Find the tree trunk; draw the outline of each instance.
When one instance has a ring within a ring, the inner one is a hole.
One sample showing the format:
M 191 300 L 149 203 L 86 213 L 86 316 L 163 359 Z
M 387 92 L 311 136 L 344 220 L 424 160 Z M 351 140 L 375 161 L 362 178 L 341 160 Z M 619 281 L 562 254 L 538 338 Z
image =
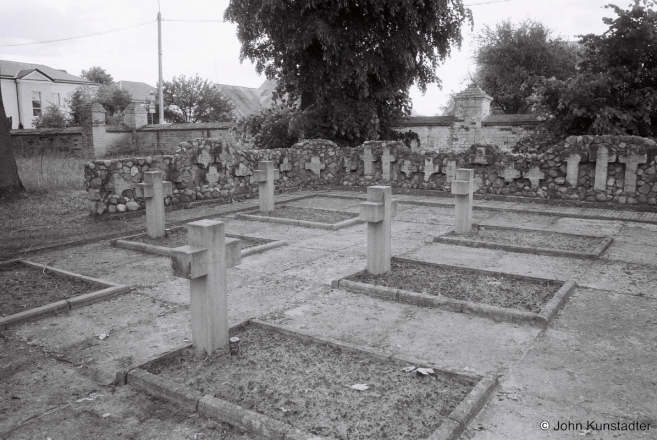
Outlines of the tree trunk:
M 1 89 L 0 92 L 0 195 L 21 192 L 25 190 L 19 177 L 16 162 L 14 157 L 10 134 L 11 124 L 9 119 L 7 118 L 3 103 Z

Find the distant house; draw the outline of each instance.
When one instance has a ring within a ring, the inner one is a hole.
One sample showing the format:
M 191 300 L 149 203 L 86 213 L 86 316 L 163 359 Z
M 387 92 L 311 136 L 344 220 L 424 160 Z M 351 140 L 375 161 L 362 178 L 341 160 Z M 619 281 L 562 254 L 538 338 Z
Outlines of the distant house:
M 44 65 L 28 63 L 0 60 L 0 83 L 5 111 L 8 117 L 12 117 L 12 129 L 18 128 L 21 122 L 25 129 L 33 128 L 33 120 L 40 115 L 45 108 L 52 104 L 68 110 L 66 100 L 70 98 L 75 89 L 80 86 L 98 87 L 98 84 L 76 76 L 69 74 L 64 70 L 55 69 Z
M 214 87 L 221 92 L 232 102 L 236 116 L 245 116 L 257 113 L 260 111 L 273 105 L 272 94 L 276 84 L 273 81 L 267 80 L 258 88 L 252 88 L 237 86 L 219 84 L 215 84 Z
M 119 81 L 114 83 L 116 85 L 121 89 L 127 90 L 132 96 L 132 102 L 140 104 L 148 109 L 149 101 L 154 101 L 157 92 L 157 89 L 143 82 L 125 81 Z

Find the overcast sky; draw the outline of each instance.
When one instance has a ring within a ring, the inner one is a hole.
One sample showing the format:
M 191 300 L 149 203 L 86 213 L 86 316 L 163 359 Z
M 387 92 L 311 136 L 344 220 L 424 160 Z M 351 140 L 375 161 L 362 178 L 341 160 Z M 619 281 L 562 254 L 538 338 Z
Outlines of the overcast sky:
M 157 59 L 157 0 L 114 0 L 101 2 L 85 0 L 0 0 L 0 59 L 43 64 L 79 75 L 81 70 L 100 65 L 117 80 L 143 81 L 155 86 L 158 74 Z M 254 66 L 247 59 L 240 65 L 239 56 L 240 46 L 234 25 L 223 22 L 223 13 L 229 0 L 160 0 L 163 21 L 163 61 L 164 79 L 169 81 L 174 75 L 200 76 L 218 83 L 258 88 L 265 78 L 256 74 Z M 474 30 L 463 28 L 464 40 L 461 50 L 454 48 L 450 58 L 436 71 L 442 82 L 442 91 L 433 83 L 424 96 L 416 89 L 411 90 L 415 113 L 422 115 L 434 115 L 446 101 L 450 91 L 458 91 L 465 87 L 465 76 L 475 68 L 471 60 L 473 36 L 485 25 L 493 26 L 501 20 L 509 18 L 516 22 L 529 18 L 541 21 L 566 40 L 575 40 L 577 35 L 590 33 L 601 34 L 607 29 L 601 18 L 615 16 L 611 10 L 602 8 L 611 0 L 510 0 L 495 2 L 491 0 L 464 0 L 473 12 Z M 138 27 L 91 37 L 49 43 L 7 47 L 16 44 L 31 43 L 93 34 L 149 22 L 154 22 Z M 219 22 L 176 22 L 167 20 L 215 20 Z M 621 0 L 614 3 L 626 9 L 630 0 Z

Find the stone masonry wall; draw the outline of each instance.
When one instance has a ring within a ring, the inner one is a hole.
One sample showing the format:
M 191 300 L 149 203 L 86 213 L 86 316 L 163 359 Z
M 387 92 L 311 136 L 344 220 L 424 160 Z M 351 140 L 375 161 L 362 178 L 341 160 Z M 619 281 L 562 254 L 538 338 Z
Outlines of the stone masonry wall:
M 32 129 L 28 130 L 11 130 L 11 144 L 15 155 L 20 156 L 30 156 L 45 153 L 53 153 L 64 154 L 72 156 L 82 156 L 83 142 L 81 130 L 76 133 L 69 129 L 55 130 L 57 129 Z
M 94 203 L 93 209 L 97 214 L 143 209 L 145 201 L 135 198 L 133 188 L 143 180 L 143 172 L 156 168 L 165 171 L 165 179 L 174 182 L 173 194 L 164 199 L 167 204 L 214 198 L 229 200 L 238 195 L 257 193 L 259 184 L 252 179 L 259 160 L 273 160 L 281 175 L 276 188 L 331 185 L 340 186 L 368 186 L 378 184 L 390 185 L 396 188 L 449 190 L 457 168 L 473 168 L 475 172 L 475 192 L 479 194 L 497 194 L 539 198 L 582 200 L 607 204 L 657 205 L 656 143 L 650 139 L 628 136 L 581 136 L 569 138 L 541 154 L 512 154 L 488 145 L 473 145 L 467 151 L 449 152 L 413 151 L 399 142 L 370 141 L 356 148 L 341 148 L 327 140 L 304 140 L 287 149 L 240 151 L 219 139 L 199 139 L 181 143 L 173 155 L 93 161 L 85 165 L 85 187 Z

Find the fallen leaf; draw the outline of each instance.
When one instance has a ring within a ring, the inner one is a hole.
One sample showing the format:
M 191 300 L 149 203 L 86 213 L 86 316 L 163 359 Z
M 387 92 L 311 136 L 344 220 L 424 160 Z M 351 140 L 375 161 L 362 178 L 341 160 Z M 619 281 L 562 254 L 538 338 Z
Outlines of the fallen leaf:
M 357 384 L 353 385 L 349 388 L 355 389 L 361 391 L 369 389 L 369 386 L 366 384 Z
M 425 375 L 434 374 L 434 370 L 431 368 L 417 368 L 416 372 L 420 374 Z
M 415 370 L 417 368 L 414 366 L 410 366 L 408 367 L 402 368 L 402 371 L 405 372 L 411 372 Z
M 110 413 L 105 413 L 101 416 L 104 418 L 109 417 L 110 415 Z
M 106 333 L 102 333 L 98 335 L 97 334 L 98 339 L 103 340 L 107 338 L 110 335 Z
M 287 412 L 290 411 L 282 407 L 279 407 L 280 410 L 284 412 Z

